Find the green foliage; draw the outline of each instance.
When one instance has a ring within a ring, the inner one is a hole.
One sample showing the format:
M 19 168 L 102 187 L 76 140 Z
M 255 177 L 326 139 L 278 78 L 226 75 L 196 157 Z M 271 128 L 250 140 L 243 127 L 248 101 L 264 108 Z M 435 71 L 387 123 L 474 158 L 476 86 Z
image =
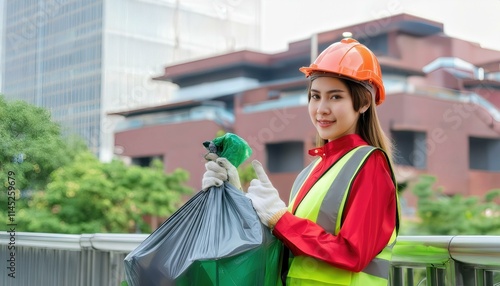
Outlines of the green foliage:
M 144 223 L 143 215 L 169 216 L 178 208 L 181 201 L 181 195 L 191 193 L 191 189 L 183 185 L 188 179 L 188 175 L 185 171 L 177 170 L 170 174 L 164 174 L 163 165 L 160 161 L 154 161 L 150 168 L 135 166 L 128 167 L 123 162 L 116 160 L 109 163 L 102 163 L 92 154 L 85 152 L 78 155 L 74 162 L 54 172 L 51 176 L 51 181 L 44 192 L 38 192 L 29 203 L 29 207 L 20 210 L 18 216 L 18 225 L 24 227 L 23 231 L 62 233 L 134 232 L 138 229 L 145 232 L 150 232 L 149 226 Z
M 15 207 L 11 206 L 11 210 L 14 214 L 17 210 L 26 208 L 31 194 L 43 190 L 48 182 L 52 172 L 72 161 L 77 153 L 86 148 L 82 140 L 71 138 L 63 139 L 59 125 L 51 121 L 50 113 L 46 110 L 29 104 L 23 101 L 8 101 L 0 94 L 0 181 L 5 189 L 0 196 L 0 205 L 7 206 L 7 188 L 10 182 L 15 189 L 16 197 Z M 7 213 L 3 211 L 0 215 L 0 229 L 5 229 L 7 220 Z
M 189 175 L 183 170 L 177 170 L 170 174 L 165 174 L 161 160 L 153 161 L 151 168 L 131 167 L 126 166 L 120 161 L 113 161 L 106 164 L 99 162 L 95 156 L 89 152 L 82 140 L 68 137 L 63 138 L 59 125 L 51 121 L 50 113 L 46 110 L 29 104 L 23 101 L 8 101 L 0 94 L 0 177 L 4 190 L 0 196 L 0 205 L 7 206 L 7 188 L 9 184 L 16 189 L 16 205 L 11 210 L 15 215 L 16 231 L 67 233 L 122 232 L 150 231 L 149 226 L 144 223 L 144 215 L 167 217 L 177 209 L 183 195 L 193 191 L 184 185 Z M 0 212 L 0 229 L 6 229 L 8 216 L 7 212 Z
M 500 206 L 495 202 L 495 198 L 500 198 L 500 190 L 493 190 L 486 194 L 484 198 L 480 198 L 472 196 L 468 197 L 464 197 L 460 195 L 446 196 L 441 189 L 432 187 L 437 178 L 427 175 L 422 175 L 413 188 L 413 192 L 418 198 L 417 213 L 419 220 L 415 229 L 418 234 L 433 235 L 496 235 L 500 234 Z
M 29 104 L 23 101 L 8 101 L 0 94 L 0 181 L 7 182 L 7 172 L 12 171 L 15 173 L 16 188 L 24 190 L 39 190 L 45 186 L 50 175 L 56 169 L 69 163 L 74 157 L 76 153 L 81 150 L 82 146 L 81 142 L 75 141 L 70 145 L 62 138 L 59 125 L 51 121 L 50 113 L 46 110 Z
M 241 185 L 244 186 L 248 186 L 251 180 L 257 178 L 255 172 L 251 163 L 247 163 L 249 164 L 243 164 L 238 167 L 238 171 L 240 179 Z M 246 189 L 246 187 L 243 188 Z

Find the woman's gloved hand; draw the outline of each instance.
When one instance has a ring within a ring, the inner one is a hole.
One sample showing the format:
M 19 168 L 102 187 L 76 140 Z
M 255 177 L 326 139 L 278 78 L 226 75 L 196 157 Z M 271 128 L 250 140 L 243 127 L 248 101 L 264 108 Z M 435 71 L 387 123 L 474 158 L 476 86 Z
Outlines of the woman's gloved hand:
M 284 202 L 280 199 L 278 191 L 273 187 L 268 177 L 263 168 L 262 164 L 255 159 L 252 164 L 258 179 L 251 180 L 246 196 L 252 201 L 252 204 L 258 215 L 262 223 L 272 229 L 280 218 L 287 212 L 287 208 Z
M 223 185 L 224 181 L 227 181 L 235 187 L 241 190 L 241 185 L 238 172 L 236 168 L 227 159 L 219 157 L 214 153 L 208 153 L 205 157 L 208 161 L 205 165 L 206 171 L 203 176 L 202 183 L 202 192 L 207 190 L 213 186 L 219 186 Z

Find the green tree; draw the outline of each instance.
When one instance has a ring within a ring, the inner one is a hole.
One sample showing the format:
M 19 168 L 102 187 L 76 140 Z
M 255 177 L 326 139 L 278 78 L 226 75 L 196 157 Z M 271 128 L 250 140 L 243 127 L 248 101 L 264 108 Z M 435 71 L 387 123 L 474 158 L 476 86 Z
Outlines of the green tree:
M 45 109 L 34 106 L 22 101 L 8 101 L 0 94 L 0 180 L 5 183 L 7 180 L 7 173 L 10 171 L 14 172 L 15 183 L 16 188 L 20 190 L 36 190 L 43 189 L 47 182 L 50 174 L 56 169 L 70 162 L 74 157 L 76 153 L 75 149 L 81 150 L 82 146 L 79 142 L 75 141 L 75 146 L 70 146 L 62 137 L 59 125 L 51 121 L 50 113 Z
M 427 175 L 421 175 L 413 188 L 413 193 L 418 197 L 417 209 L 417 213 L 419 220 L 415 226 L 415 230 L 418 234 L 435 235 L 496 235 L 500 234 L 500 205 L 494 201 L 500 197 L 500 190 L 493 190 L 489 192 L 482 198 L 474 196 L 464 197 L 460 195 L 453 195 L 449 196 L 443 193 L 442 189 L 434 187 L 435 177 Z
M 240 182 L 244 190 L 246 191 L 251 181 L 251 180 L 256 179 L 256 175 L 252 165 L 251 163 L 246 163 L 248 164 L 243 164 L 238 167 L 238 173 L 240 178 Z
M 0 94 L 0 180 L 2 187 L 0 198 L 0 209 L 6 209 L 7 203 L 13 203 L 12 198 L 16 198 L 15 205 L 9 205 L 10 215 L 5 212 L 0 213 L 0 229 L 6 229 L 7 219 L 12 218 L 12 222 L 16 222 L 15 216 L 10 216 L 20 209 L 26 208 L 28 201 L 33 193 L 43 190 L 48 182 L 51 174 L 54 170 L 71 162 L 77 153 L 86 148 L 83 141 L 71 138 L 64 139 L 61 135 L 60 126 L 52 121 L 50 114 L 47 110 L 34 106 L 23 101 L 8 101 Z M 11 196 L 9 189 L 14 189 L 15 196 Z
M 177 170 L 170 174 L 164 174 L 163 165 L 160 161 L 154 161 L 150 168 L 135 166 L 127 166 L 117 159 L 109 163 L 102 163 L 92 154 L 85 152 L 78 155 L 73 163 L 57 170 L 51 175 L 51 181 L 44 192 L 38 192 L 30 202 L 28 208 L 19 210 L 18 221 L 18 226 L 25 231 L 60 233 L 133 232 L 140 230 L 144 232 L 150 232 L 150 228 L 143 220 L 145 215 L 168 217 L 180 206 L 182 194 L 189 194 L 193 190 L 183 184 L 188 180 L 188 174 L 182 170 Z
M 177 170 L 170 174 L 164 174 L 162 162 L 154 161 L 151 168 L 127 167 L 120 160 L 105 164 L 99 162 L 95 156 L 89 152 L 82 140 L 62 136 L 60 126 L 52 121 L 49 111 L 21 101 L 8 101 L 0 94 L 0 180 L 3 184 L 4 190 L 0 196 L 0 205 L 7 206 L 7 202 L 12 203 L 11 195 L 6 196 L 8 189 L 15 189 L 16 206 L 9 206 L 16 216 L 11 218 L 7 212 L 0 213 L 0 229 L 5 229 L 10 218 L 17 224 L 15 231 L 53 232 L 65 233 L 104 232 L 150 231 L 149 226 L 144 223 L 144 216 L 155 216 L 167 217 L 178 208 L 182 194 L 188 193 L 192 190 L 184 185 L 189 176 L 184 170 Z

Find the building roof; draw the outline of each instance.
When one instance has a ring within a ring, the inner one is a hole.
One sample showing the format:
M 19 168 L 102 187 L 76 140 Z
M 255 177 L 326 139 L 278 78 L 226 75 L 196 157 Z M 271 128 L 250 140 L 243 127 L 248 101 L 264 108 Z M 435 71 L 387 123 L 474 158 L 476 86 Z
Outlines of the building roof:
M 179 78 L 187 76 L 195 76 L 199 74 L 204 74 L 231 68 L 235 66 L 250 66 L 260 68 L 267 68 L 270 63 L 270 55 L 252 51 L 244 50 L 226 54 L 178 64 L 165 67 L 163 75 L 152 78 L 155 80 L 171 81 L 175 82 Z
M 428 36 L 444 32 L 443 24 L 438 22 L 408 14 L 404 13 L 376 20 L 369 21 L 354 25 L 343 27 L 339 29 L 318 33 L 318 43 L 331 43 L 339 41 L 343 38 L 342 34 L 347 31 L 351 32 L 354 38 L 361 42 L 364 39 L 395 31 L 421 37 Z M 306 39 L 289 44 L 290 51 L 301 46 L 310 48 L 310 39 Z
M 306 39 L 289 44 L 288 50 L 274 54 L 268 54 L 245 50 L 202 59 L 178 64 L 165 67 L 164 74 L 152 79 L 157 80 L 170 81 L 176 83 L 182 82 L 185 78 L 191 78 L 202 75 L 208 75 L 217 72 L 229 71 L 236 68 L 250 68 L 266 70 L 282 67 L 287 62 L 302 59 L 306 62 L 310 62 L 311 46 L 311 39 Z M 443 32 L 443 24 L 426 19 L 406 14 L 402 14 L 394 16 L 350 26 L 335 30 L 323 32 L 318 34 L 318 46 L 326 45 L 338 41 L 342 38 L 342 33 L 346 31 L 351 31 L 356 39 L 362 42 L 379 35 L 387 34 L 391 32 L 405 33 L 420 37 L 427 36 Z M 421 74 L 420 70 L 405 66 L 396 59 L 383 59 L 381 62 L 382 68 L 396 69 L 411 74 Z

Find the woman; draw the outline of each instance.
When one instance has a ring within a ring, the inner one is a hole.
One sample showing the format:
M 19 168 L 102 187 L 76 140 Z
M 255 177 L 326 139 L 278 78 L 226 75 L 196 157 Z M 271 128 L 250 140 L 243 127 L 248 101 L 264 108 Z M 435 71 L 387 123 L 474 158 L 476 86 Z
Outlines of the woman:
M 251 182 L 247 193 L 260 219 L 287 248 L 282 266 L 283 280 L 288 285 L 353 285 L 370 286 L 387 285 L 390 267 L 391 249 L 396 239 L 399 223 L 398 201 L 394 176 L 390 162 L 391 147 L 380 126 L 375 107 L 384 101 L 385 95 L 379 62 L 370 50 L 353 39 L 345 38 L 339 42 L 333 44 L 321 53 L 314 63 L 300 69 L 310 80 L 308 94 L 308 109 L 311 120 L 318 133 L 318 146 L 308 153 L 319 158 L 300 173 L 293 185 L 288 208 L 283 202 L 269 180 L 261 164 L 257 161 L 252 162 L 258 178 Z M 204 189 L 229 179 L 230 183 L 240 185 L 235 175 L 235 168 L 222 157 L 213 162 L 207 162 L 203 183 Z

